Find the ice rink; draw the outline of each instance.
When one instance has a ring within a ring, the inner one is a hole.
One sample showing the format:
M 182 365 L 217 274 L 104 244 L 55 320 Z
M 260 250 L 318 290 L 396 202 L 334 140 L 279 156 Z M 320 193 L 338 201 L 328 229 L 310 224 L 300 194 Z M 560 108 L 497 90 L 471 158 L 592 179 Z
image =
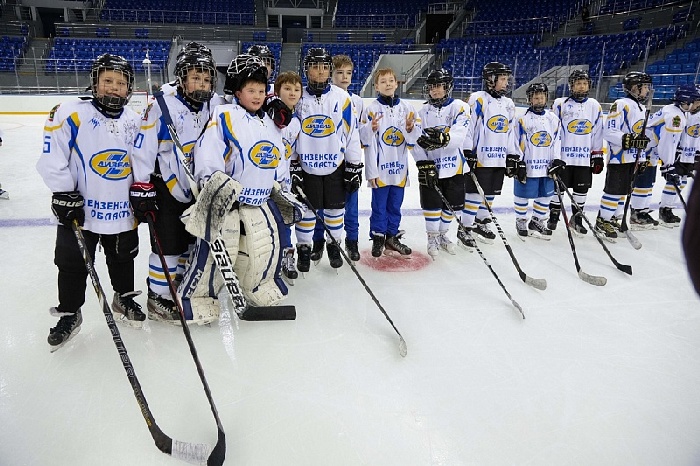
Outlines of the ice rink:
M 700 465 L 700 302 L 689 282 L 680 248 L 680 228 L 634 232 L 644 247 L 635 251 L 624 238 L 608 246 L 615 259 L 634 268 L 632 277 L 617 270 L 592 235 L 575 240 L 583 271 L 608 278 L 607 286 L 593 287 L 578 278 L 566 233 L 561 223 L 549 243 L 529 237 L 524 243 L 516 238 L 511 179 L 495 204 L 497 217 L 525 273 L 548 281 L 547 290 L 539 291 L 522 283 L 501 241 L 478 245 L 527 318 L 523 321 L 478 254 L 459 249 L 454 257 L 443 253 L 418 271 L 388 272 L 359 263 L 358 269 L 407 342 L 408 356 L 399 357 L 399 338 L 346 263 L 336 274 L 325 258 L 291 289 L 286 303 L 297 305 L 297 321 L 239 323 L 232 345 L 224 343 L 218 325 L 190 329 L 226 433 L 226 465 L 295 466 L 328 465 Z M 1 116 L 4 144 L 0 149 L 0 181 L 11 197 L 0 201 L 0 229 L 3 319 L 0 330 L 0 465 L 64 466 L 73 465 L 182 465 L 156 448 L 141 415 L 93 290 L 89 283 L 81 333 L 53 354 L 45 339 L 57 320 L 48 314 L 49 307 L 57 304 L 50 194 L 34 168 L 42 147 L 43 116 Z M 217 430 L 181 329 L 154 322 L 141 329 L 119 328 L 155 420 L 166 434 L 181 441 L 215 444 Z M 402 228 L 407 231 L 405 243 L 425 255 L 426 238 L 416 182 L 406 190 Z M 369 256 L 368 225 L 370 191 L 364 186 L 360 193 L 361 250 Z M 136 288 L 145 291 L 149 232 L 142 226 Z M 593 221 L 605 178 L 599 174 L 588 198 L 587 215 Z M 97 270 L 110 298 L 112 294 L 102 252 L 97 252 Z M 662 188 L 656 183 L 653 206 L 657 207 Z M 145 293 L 137 298 L 145 309 Z M 449 236 L 456 241 L 454 223 Z

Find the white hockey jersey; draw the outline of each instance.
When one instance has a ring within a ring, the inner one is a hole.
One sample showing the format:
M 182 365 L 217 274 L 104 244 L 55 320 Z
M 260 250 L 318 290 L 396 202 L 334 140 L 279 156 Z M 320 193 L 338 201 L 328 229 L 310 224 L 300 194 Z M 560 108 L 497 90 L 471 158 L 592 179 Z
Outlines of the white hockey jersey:
M 194 149 L 194 177 L 200 183 L 205 180 L 215 171 L 219 170 L 229 175 L 242 185 L 238 200 L 242 204 L 260 206 L 269 198 L 276 175 L 276 170 L 284 153 L 284 146 L 281 133 L 264 111 L 255 116 L 238 105 L 227 104 L 215 107 L 212 117 Z
M 344 160 L 356 164 L 362 161 L 360 141 L 349 93 L 334 85 L 330 85 L 318 99 L 304 88 L 300 102 L 296 105 L 297 113 L 301 121 L 301 129 L 298 136 L 295 150 L 305 172 L 317 175 L 327 175 L 335 171 Z
M 646 134 L 650 141 L 647 147 L 647 154 L 650 154 L 650 162 L 655 165 L 659 159 L 664 165 L 669 165 L 674 163 L 676 150 L 679 144 L 682 135 L 686 127 L 686 115 L 679 107 L 673 104 L 670 104 L 663 107 L 652 115 L 650 115 L 646 130 Z
M 364 110 L 360 119 L 360 133 L 364 148 L 365 158 L 365 176 L 367 180 L 375 179 L 379 187 L 391 185 L 405 187 L 408 173 L 408 149 L 414 147 L 416 139 L 420 133 L 420 126 L 414 123 L 414 129 L 409 133 L 406 128 L 406 119 L 410 116 L 415 119 L 413 106 L 400 100 L 391 106 L 374 99 Z M 381 115 L 378 122 L 379 126 L 376 132 L 371 131 L 372 121 Z
M 539 178 L 547 176 L 547 171 L 553 159 L 561 159 L 561 123 L 558 117 L 552 112 L 545 110 L 541 115 L 528 110 L 523 117 L 519 118 L 515 130 L 515 137 L 518 142 L 517 153 L 525 163 L 527 168 L 527 177 Z
M 696 154 L 700 149 L 700 111 L 694 114 L 690 113 L 686 113 L 686 126 L 680 139 L 679 147 L 681 150 L 680 161 L 684 163 L 694 163 Z
M 129 189 L 133 181 L 131 159 L 134 141 L 138 132 L 140 120 L 139 116 L 129 108 L 125 108 L 119 118 L 109 118 L 100 113 L 90 100 L 76 100 L 60 104 L 51 111 L 44 127 L 43 150 L 36 166 L 46 185 L 53 192 L 79 191 L 84 197 L 85 229 L 98 234 L 115 234 L 134 229 L 136 224 L 129 201 Z
M 284 190 L 288 192 L 291 190 L 291 182 L 289 169 L 291 158 L 294 153 L 298 135 L 301 129 L 301 122 L 295 112 L 291 121 L 285 128 L 281 129 L 282 138 L 284 146 L 284 154 L 276 170 L 276 179 L 282 188 Z
M 142 118 L 140 131 L 136 138 L 134 146 L 133 166 L 134 180 L 138 182 L 148 182 L 157 162 L 162 176 L 170 192 L 178 201 L 186 203 L 192 200 L 190 185 L 180 158 L 176 153 L 177 149 L 169 133 L 160 105 L 155 101 L 147 109 Z M 165 102 L 179 140 L 185 152 L 184 157 L 186 163 L 191 167 L 191 151 L 210 117 L 208 105 L 204 105 L 201 111 L 197 112 L 193 111 L 176 95 L 165 95 L 163 98 Z
M 561 158 L 567 165 L 576 166 L 590 166 L 591 152 L 603 152 L 603 120 L 601 104 L 596 100 L 591 98 L 587 98 L 580 102 L 568 97 L 555 99 L 551 110 L 559 119 L 561 123 Z
M 456 175 L 465 173 L 469 171 L 462 149 L 471 137 L 471 114 L 469 106 L 462 100 L 450 98 L 439 108 L 427 103 L 419 110 L 414 129 L 416 133 L 416 140 L 421 134 L 423 128 L 435 127 L 449 130 L 450 140 L 446 147 L 430 151 L 426 151 L 416 144 L 413 149 L 413 156 L 416 161 L 425 160 L 432 160 L 435 164 L 440 178 L 449 178 Z
M 477 167 L 505 167 L 506 154 L 515 154 L 517 144 L 514 137 L 513 128 L 515 116 L 515 106 L 512 100 L 506 97 L 495 98 L 485 91 L 478 91 L 471 94 L 468 103 L 471 109 L 471 115 L 472 141 L 467 140 L 464 148 L 473 150 L 478 159 Z
M 362 98 L 358 95 L 353 93 L 349 93 L 353 107 L 353 111 L 357 121 L 359 123 L 362 114 L 364 110 L 364 102 Z
M 645 106 L 628 97 L 624 97 L 615 101 L 612 105 L 608 114 L 604 128 L 604 139 L 609 143 L 609 163 L 613 164 L 626 163 L 634 163 L 637 155 L 637 149 L 622 150 L 622 138 L 624 133 L 632 133 L 639 134 L 644 124 L 645 114 L 646 110 Z M 640 153 L 640 160 L 644 160 L 644 154 L 642 150 Z

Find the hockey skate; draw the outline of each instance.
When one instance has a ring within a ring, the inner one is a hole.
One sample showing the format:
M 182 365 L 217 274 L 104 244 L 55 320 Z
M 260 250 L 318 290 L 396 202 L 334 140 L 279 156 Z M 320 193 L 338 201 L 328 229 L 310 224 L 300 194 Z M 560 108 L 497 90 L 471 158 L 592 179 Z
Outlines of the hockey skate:
M 483 243 L 488 244 L 492 244 L 496 236 L 490 229 L 487 225 L 489 222 L 486 221 L 486 219 L 481 220 L 477 218 L 474 226 L 470 228 L 470 233 L 472 233 L 475 238 Z
M 529 236 L 548 241 L 550 240 L 552 235 L 552 230 L 548 229 L 543 219 L 533 217 L 530 221 L 528 225 Z
M 547 228 L 552 231 L 556 230 L 556 228 L 560 218 L 561 209 L 559 208 L 550 208 L 550 215 L 547 224 Z M 517 228 L 517 223 L 516 226 Z
M 468 230 L 460 226 L 458 229 L 457 236 L 459 243 L 462 247 L 472 253 L 477 246 L 475 240 L 471 234 Z
M 659 219 L 662 225 L 669 228 L 678 227 L 680 226 L 681 221 L 680 217 L 676 216 L 673 212 L 671 207 L 661 207 L 659 210 Z
M 391 236 L 387 235 L 385 243 L 384 255 L 386 255 L 395 258 L 399 258 L 407 259 L 412 252 L 411 248 L 401 242 L 402 232 L 399 232 L 396 236 Z
M 346 238 L 345 241 L 345 249 L 346 253 L 350 259 L 353 263 L 358 262 L 361 258 L 361 256 L 358 247 L 358 240 L 350 240 Z
M 294 286 L 294 280 L 298 277 L 298 273 L 295 265 L 294 252 L 294 248 L 290 247 L 283 250 L 283 255 L 281 263 L 282 273 L 284 279 L 290 286 Z
M 116 293 L 115 292 L 111 307 L 113 313 L 115 317 L 115 321 L 124 323 L 130 326 L 140 328 L 146 319 L 146 315 L 142 311 L 140 305 L 134 301 L 134 297 L 142 293 L 139 291 L 134 291 L 122 294 Z
M 610 223 L 616 232 L 619 232 L 621 228 L 620 222 L 616 215 L 613 215 L 610 220 Z
M 596 217 L 595 230 L 605 239 L 610 242 L 615 243 L 618 236 L 616 229 L 611 221 L 603 219 L 599 214 L 597 218 Z
M 430 232 L 426 235 L 428 236 L 427 251 L 428 255 L 435 260 L 435 257 L 439 254 L 440 244 L 439 239 L 440 233 L 434 232 Z
M 448 239 L 445 232 L 441 232 L 438 237 L 439 246 L 441 250 L 445 251 L 452 255 L 456 255 L 456 249 L 455 245 L 452 241 Z
M 385 244 L 385 237 L 383 234 L 373 233 L 372 238 L 372 249 L 371 253 L 373 257 L 377 258 L 381 257 L 384 250 Z
M 343 264 L 343 259 L 341 255 L 340 249 L 336 242 L 337 241 L 332 240 L 326 243 L 326 247 L 328 254 L 329 262 L 332 268 L 336 269 L 340 268 Z
M 147 301 L 148 319 L 150 320 L 166 322 L 172 324 L 178 325 L 181 324 L 179 317 L 179 311 L 174 301 L 161 296 L 149 289 Z
M 9 193 L 1 188 L 0 189 L 0 199 L 9 200 Z
M 582 236 L 587 235 L 588 231 L 583 224 L 583 213 L 580 211 L 575 211 L 569 221 L 569 228 L 572 232 L 578 236 Z
M 297 244 L 297 253 L 298 255 L 297 270 L 302 273 L 309 272 L 311 259 L 312 250 L 310 244 Z
M 636 231 L 656 229 L 658 221 L 654 220 L 645 209 L 631 209 L 630 218 L 630 229 Z
M 317 266 L 323 256 L 326 240 L 317 240 L 319 241 L 314 240 L 313 243 L 313 248 L 310 253 L 310 260 L 313 261 Z
M 56 326 L 50 329 L 50 332 L 47 340 L 50 346 L 50 352 L 56 351 L 72 338 L 79 332 L 82 321 L 81 311 L 79 310 L 75 313 L 63 313 Z
M 527 219 L 525 218 L 517 218 L 516 221 L 516 230 L 519 238 L 523 241 L 529 236 L 529 234 L 527 226 Z

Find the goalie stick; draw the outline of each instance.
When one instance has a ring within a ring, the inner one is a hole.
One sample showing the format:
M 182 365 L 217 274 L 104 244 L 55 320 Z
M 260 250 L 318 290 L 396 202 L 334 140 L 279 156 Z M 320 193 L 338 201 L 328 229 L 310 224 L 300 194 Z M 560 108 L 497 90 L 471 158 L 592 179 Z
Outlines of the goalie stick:
M 281 320 L 294 320 L 296 316 L 295 306 L 249 306 L 240 288 L 240 283 L 235 273 L 232 260 L 221 237 L 217 236 L 210 244 L 210 249 L 217 265 L 217 269 L 223 278 L 225 286 L 231 297 L 234 309 L 240 319 L 248 321 Z M 162 92 L 158 92 L 153 95 L 159 104 L 163 118 L 170 136 L 177 149 L 175 154 L 187 177 L 193 196 L 197 198 L 199 193 L 194 176 L 184 156 L 186 152 L 179 139 Z
M 513 299 L 511 295 L 505 287 L 498 275 L 497 275 L 479 247 L 475 244 L 475 248 L 487 267 L 488 267 L 494 277 L 502 289 L 513 305 L 519 312 L 523 319 L 525 319 L 524 313 L 520 305 Z M 454 217 L 459 225 L 459 227 L 467 231 L 461 220 L 454 211 L 442 192 L 437 185 L 434 188 L 438 193 L 444 204 Z
M 213 449 L 208 444 L 196 444 L 174 440 L 165 434 L 157 424 L 151 412 L 140 384 L 108 304 L 97 274 L 89 251 L 77 220 L 73 220 L 72 227 L 87 270 L 100 303 L 108 326 L 141 412 L 156 445 L 159 450 L 178 459 L 194 464 L 222 465 L 224 461 L 226 448 L 224 432 L 212 399 L 211 394 L 186 325 L 182 325 L 208 399 L 217 424 L 218 434 L 218 440 Z M 167 275 L 167 266 L 163 267 Z M 170 279 L 168 283 L 172 286 Z
M 504 233 L 493 212 L 493 211 L 477 178 L 473 171 L 470 171 L 469 173 L 483 201 L 486 206 L 495 225 L 502 241 L 522 281 L 527 284 L 539 290 L 545 290 L 547 286 L 547 283 L 545 279 L 537 278 L 533 278 L 529 276 L 524 272 L 516 259 L 511 247 L 507 241 Z
M 589 275 L 581 269 L 576 251 L 571 229 L 569 227 L 569 220 L 566 208 L 562 208 L 561 211 L 563 215 L 570 246 L 574 259 L 576 268 L 579 278 L 585 282 L 597 286 L 604 286 L 607 282 L 606 277 Z M 560 205 L 564 207 L 560 186 L 560 180 L 558 175 L 554 174 L 554 181 L 556 192 Z M 584 215 L 582 211 L 580 215 Z

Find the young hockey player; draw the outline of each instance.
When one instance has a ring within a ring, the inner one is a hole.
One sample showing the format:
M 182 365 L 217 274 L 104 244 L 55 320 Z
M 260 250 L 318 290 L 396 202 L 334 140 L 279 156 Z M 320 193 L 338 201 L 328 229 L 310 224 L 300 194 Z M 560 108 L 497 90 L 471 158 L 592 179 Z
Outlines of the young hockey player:
M 350 259 L 355 262 L 360 260 L 360 253 L 358 247 L 359 229 L 358 206 L 358 198 L 359 190 L 346 193 L 344 223 L 344 229 L 346 233 L 345 244 L 345 250 Z M 360 96 L 349 91 L 349 86 L 351 85 L 354 66 L 350 57 L 346 55 L 337 55 L 332 57 L 333 65 L 332 84 L 349 93 L 351 98 L 354 117 L 357 123 L 363 111 L 363 101 Z M 323 224 L 317 220 L 313 237 L 313 245 L 311 259 L 316 262 L 321 259 L 325 242 Z
M 441 249 L 455 255 L 455 245 L 446 237 L 453 216 L 448 207 L 455 211 L 462 207 L 464 200 L 464 183 L 465 161 L 461 150 L 469 136 L 470 114 L 469 107 L 462 101 L 451 97 L 454 81 L 450 72 L 444 69 L 430 71 L 423 89 L 424 97 L 428 100 L 420 110 L 415 123 L 421 125 L 413 130 L 425 133 L 419 136 L 413 149 L 413 154 L 418 171 L 420 202 L 425 220 L 428 239 L 427 253 L 434 259 Z M 445 206 L 435 186 L 439 187 L 450 206 Z M 473 239 L 465 231 L 465 237 L 470 243 L 470 247 L 474 247 Z
M 673 98 L 673 103 L 665 106 L 650 117 L 647 127 L 647 134 L 651 141 L 647 149 L 651 149 L 650 162 L 655 167 L 661 162 L 661 174 L 667 182 L 663 190 L 659 212 L 659 219 L 662 225 L 670 228 L 680 226 L 680 218 L 673 214 L 672 208 L 678 198 L 675 185 L 681 190 L 688 173 L 692 168 L 693 157 L 690 163 L 683 165 L 679 158 L 677 164 L 676 159 L 677 152 L 684 150 L 679 146 L 687 127 L 687 114 L 696 109 L 696 105 L 700 105 L 700 95 L 694 85 L 684 85 L 678 87 Z M 645 198 L 644 208 L 648 209 L 651 193 Z M 681 180 L 681 174 L 685 176 Z
M 584 236 L 588 231 L 584 226 L 582 217 L 588 191 L 592 185 L 592 175 L 601 173 L 604 167 L 603 150 L 603 123 L 602 108 L 598 101 L 588 96 L 591 86 L 591 79 L 587 70 L 574 70 L 568 78 L 569 96 L 556 99 L 552 107 L 552 112 L 559 118 L 561 125 L 561 158 L 567 166 L 560 172 L 559 176 L 564 185 L 571 189 L 575 203 L 571 205 L 572 213 L 569 229 Z M 555 195 L 549 204 L 550 216 L 546 226 L 550 230 L 555 230 L 560 217 L 561 206 L 558 199 Z
M 301 123 L 297 115 L 293 113 L 290 122 L 282 130 L 282 136 L 285 149 L 284 154 L 277 168 L 277 180 L 285 192 L 291 192 L 291 182 L 289 170 L 290 158 L 294 150 L 297 138 L 301 128 Z M 284 104 L 293 112 L 299 102 L 303 90 L 301 77 L 296 72 L 284 72 L 279 74 L 275 82 L 275 93 Z M 291 226 L 282 226 L 283 247 L 282 272 L 288 283 L 292 284 L 298 275 L 295 264 L 294 251 L 291 240 Z
M 0 187 L 0 199 L 9 199 L 9 193 L 5 190 L 2 189 L 1 184 Z M 0 147 L 2 147 L 2 137 L 3 135 L 2 130 L 0 130 Z
M 185 229 L 179 217 L 193 202 L 192 191 L 182 163 L 191 164 L 191 151 L 210 117 L 209 103 L 216 85 L 216 71 L 215 64 L 210 54 L 204 53 L 198 47 L 191 47 L 179 56 L 175 69 L 177 86 L 176 93 L 158 98 L 149 106 L 142 119 L 140 131 L 136 139 L 132 164 L 134 179 L 139 189 L 157 198 L 158 210 L 155 216 L 155 230 L 160 241 L 170 277 L 182 277 L 190 246 L 195 240 Z M 149 258 L 148 295 L 147 305 L 149 319 L 179 323 L 178 310 L 169 289 L 154 240 L 151 238 L 151 252 Z M 168 130 L 168 123 L 173 123 L 179 141 L 186 152 L 181 155 Z M 147 212 L 140 212 L 135 205 L 134 210 L 138 220 L 145 222 Z
M 247 49 L 246 53 L 260 58 L 266 66 L 268 74 L 268 85 L 266 91 L 268 95 L 274 93 L 274 88 L 276 65 L 275 56 L 267 45 L 262 45 L 256 44 L 251 46 Z
M 627 74 L 623 80 L 623 88 L 626 93 L 626 97 L 616 100 L 612 105 L 604 126 L 604 138 L 609 144 L 610 153 L 606 174 L 606 179 L 595 228 L 600 233 L 611 242 L 615 241 L 619 227 L 612 220 L 619 208 L 624 204 L 625 198 L 629 193 L 635 172 L 635 162 L 644 160 L 643 151 L 649 142 L 648 138 L 641 132 L 645 122 L 646 107 L 644 105 L 651 90 L 652 79 L 648 74 L 634 71 Z
M 696 99 L 700 92 L 700 85 L 696 85 L 695 90 L 695 100 L 689 111 L 686 115 L 686 126 L 680 140 L 680 144 L 676 153 L 676 159 L 675 163 L 676 171 L 680 178 L 679 188 L 683 189 L 687 184 L 687 180 L 689 176 L 697 176 L 697 173 L 693 174 L 696 165 L 700 160 L 700 101 Z M 662 222 L 673 224 L 675 226 L 680 223 L 680 218 L 673 213 L 672 208 L 677 196 L 675 188 L 667 184 L 662 194 L 659 217 Z M 688 212 L 686 219 L 691 216 Z
M 219 312 L 218 295 L 224 285 L 229 285 L 234 279 L 225 265 L 217 262 L 214 257 L 223 251 L 212 249 L 211 244 L 220 233 L 239 282 L 236 286 L 227 286 L 228 290 L 239 288 L 243 296 L 234 297 L 234 303 L 243 298 L 253 306 L 268 306 L 278 303 L 287 293 L 287 288 L 278 275 L 280 248 L 276 217 L 282 215 L 271 198 L 284 197 L 275 180 L 276 169 L 285 152 L 281 132 L 261 109 L 266 96 L 267 70 L 260 58 L 247 54 L 241 54 L 234 59 L 229 82 L 235 100 L 234 104 L 217 106 L 194 150 L 194 176 L 202 188 L 196 202 L 183 216 L 188 231 L 198 238 L 180 288 L 186 318 L 200 324 L 206 324 L 217 318 Z M 301 215 L 287 212 L 290 216 L 286 222 L 290 224 Z M 229 277 L 225 284 L 221 275 Z
M 515 137 L 518 144 L 518 153 L 525 165 L 525 169 L 516 174 L 514 182 L 514 201 L 516 217 L 516 230 L 520 238 L 531 236 L 546 240 L 551 239 L 552 232 L 545 223 L 550 203 L 555 190 L 553 177 L 559 175 L 566 165 L 561 159 L 560 121 L 555 114 L 545 109 L 549 94 L 547 86 L 543 83 L 532 83 L 525 92 L 530 106 L 523 117 L 518 120 L 515 130 Z M 533 214 L 528 225 L 527 219 L 529 199 L 533 199 Z
M 372 192 L 370 223 L 370 235 L 373 242 L 372 257 L 378 257 L 383 253 L 388 254 L 411 255 L 411 249 L 400 241 L 401 235 L 399 228 L 401 219 L 401 210 L 408 173 L 408 149 L 413 147 L 417 138 L 418 130 L 414 130 L 415 118 L 413 107 L 399 99 L 395 94 L 398 84 L 394 71 L 389 68 L 377 70 L 374 77 L 375 90 L 378 95 L 376 100 L 371 102 L 363 112 L 361 118 L 361 138 L 365 147 L 365 175 Z
M 98 242 L 103 247 L 114 295 L 111 306 L 117 320 L 140 326 L 146 316 L 133 298 L 141 292 L 134 291 L 134 260 L 138 252 L 138 237 L 135 220 L 129 204 L 130 188 L 132 181 L 131 156 L 134 142 L 139 126 L 139 115 L 125 107 L 133 90 L 134 74 L 131 65 L 121 56 L 103 54 L 93 62 L 90 75 L 92 99 L 69 101 L 54 107 L 45 123 L 43 151 L 37 163 L 37 170 L 52 193 L 52 210 L 58 221 L 54 261 L 58 268 L 58 305 L 50 310 L 51 314 L 60 318 L 56 326 L 49 331 L 48 342 L 53 352 L 78 333 L 82 322 L 81 307 L 85 301 L 87 270 L 72 225 L 75 220 L 82 228 L 89 252 L 93 258 Z
M 333 63 L 329 54 L 323 48 L 310 48 L 304 58 L 304 70 L 308 84 L 296 109 L 302 124 L 296 145 L 297 160 L 292 162 L 290 169 L 293 184 L 292 192 L 296 194 L 301 187 L 314 209 L 323 209 L 325 226 L 329 229 L 335 241 L 328 237 L 326 246 L 331 266 L 338 269 L 344 263 L 336 243 L 341 241 L 346 193 L 356 192 L 360 188 L 362 167 L 360 142 L 349 94 L 338 87 L 330 84 Z M 295 226 L 297 241 L 298 262 L 297 267 L 300 272 L 308 272 L 310 267 L 312 238 L 316 220 L 313 210 L 309 209 L 305 214 L 303 220 Z
M 513 127 L 515 115 L 515 106 L 512 100 L 506 96 L 513 88 L 512 68 L 502 63 L 492 62 L 485 65 L 482 72 L 484 90 L 472 93 L 468 101 L 472 114 L 472 138 L 467 140 L 464 149 L 465 156 L 486 196 L 487 202 L 491 205 L 496 196 L 501 193 L 504 176 L 515 177 L 520 162 L 513 134 Z M 476 239 L 486 243 L 491 243 L 496 235 L 487 227 L 491 220 L 481 195 L 472 179 L 469 175 L 465 181 L 466 193 L 462 215 L 462 222 L 469 231 L 475 234 Z M 465 246 L 469 246 L 469 237 L 461 230 L 458 237 Z

